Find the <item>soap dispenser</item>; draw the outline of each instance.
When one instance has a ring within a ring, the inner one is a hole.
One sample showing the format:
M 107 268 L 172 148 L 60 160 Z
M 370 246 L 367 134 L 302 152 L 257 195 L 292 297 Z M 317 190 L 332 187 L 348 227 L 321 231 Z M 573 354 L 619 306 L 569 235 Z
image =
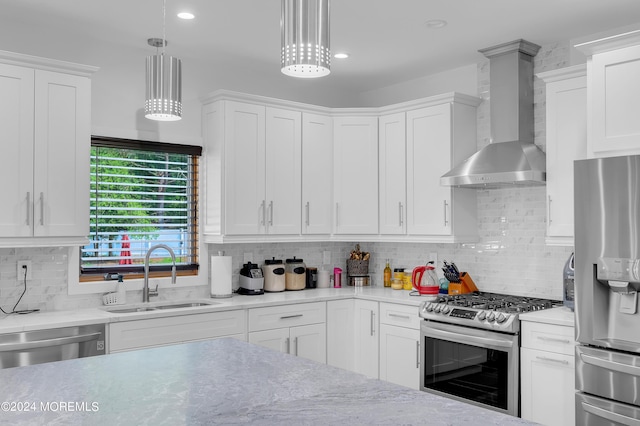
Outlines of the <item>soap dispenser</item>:
M 118 275 L 118 281 L 116 289 L 117 297 L 117 304 L 126 304 L 126 291 L 123 280 L 123 276 L 122 275 Z

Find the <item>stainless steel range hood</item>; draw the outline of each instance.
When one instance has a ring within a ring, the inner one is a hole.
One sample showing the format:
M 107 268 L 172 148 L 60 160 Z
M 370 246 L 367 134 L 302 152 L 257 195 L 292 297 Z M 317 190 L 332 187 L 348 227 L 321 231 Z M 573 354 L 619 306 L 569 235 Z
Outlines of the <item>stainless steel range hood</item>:
M 533 65 L 532 60 L 541 47 L 524 40 L 517 40 L 512 42 L 480 50 L 490 61 L 490 98 L 492 142 L 441 177 L 441 184 L 447 186 L 456 186 L 476 188 L 491 188 L 516 185 L 544 185 L 546 178 L 546 158 L 544 152 L 534 144 L 533 85 Z

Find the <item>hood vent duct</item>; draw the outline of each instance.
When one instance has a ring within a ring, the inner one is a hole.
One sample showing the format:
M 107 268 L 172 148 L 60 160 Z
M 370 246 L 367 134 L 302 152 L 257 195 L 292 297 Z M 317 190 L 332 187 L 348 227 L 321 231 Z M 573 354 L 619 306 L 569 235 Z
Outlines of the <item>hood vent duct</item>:
M 518 185 L 544 185 L 546 178 L 546 157 L 543 151 L 534 144 L 533 83 L 533 58 L 541 47 L 521 39 L 511 42 L 480 50 L 490 61 L 490 81 L 491 143 L 455 167 L 441 178 L 441 185 L 477 188 L 491 188 Z

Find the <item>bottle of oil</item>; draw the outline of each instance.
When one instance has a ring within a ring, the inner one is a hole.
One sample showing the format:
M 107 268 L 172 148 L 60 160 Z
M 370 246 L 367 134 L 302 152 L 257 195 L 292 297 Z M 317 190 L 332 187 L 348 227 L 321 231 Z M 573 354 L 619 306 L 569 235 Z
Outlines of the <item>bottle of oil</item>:
M 390 266 L 390 262 L 388 258 L 386 261 L 386 265 L 384 269 L 384 272 L 383 277 L 384 287 L 391 287 L 391 278 L 392 272 Z

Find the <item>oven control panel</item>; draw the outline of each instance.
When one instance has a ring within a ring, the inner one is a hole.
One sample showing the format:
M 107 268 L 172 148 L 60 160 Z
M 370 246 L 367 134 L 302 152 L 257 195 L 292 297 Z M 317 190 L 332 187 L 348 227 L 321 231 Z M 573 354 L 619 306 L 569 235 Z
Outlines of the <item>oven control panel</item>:
M 487 329 L 497 330 L 515 333 L 519 331 L 519 323 L 516 315 L 504 312 L 500 312 L 493 310 L 486 310 L 470 308 L 463 308 L 451 306 L 443 303 L 431 302 L 424 302 L 420 307 L 419 316 L 427 320 L 430 320 Z

